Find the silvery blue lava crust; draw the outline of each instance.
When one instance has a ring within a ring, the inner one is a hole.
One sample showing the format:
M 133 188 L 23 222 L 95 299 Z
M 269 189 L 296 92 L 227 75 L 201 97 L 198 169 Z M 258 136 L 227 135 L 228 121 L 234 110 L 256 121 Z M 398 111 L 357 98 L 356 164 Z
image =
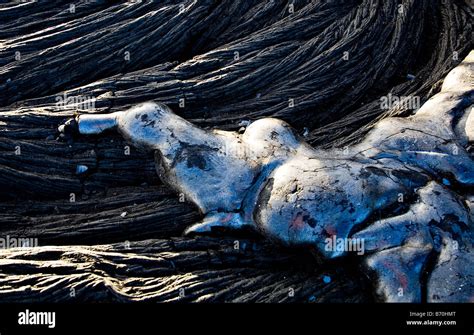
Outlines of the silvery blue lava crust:
M 114 128 L 136 147 L 155 152 L 157 169 L 162 180 L 197 206 L 204 215 L 203 221 L 188 228 L 186 234 L 209 234 L 216 230 L 251 228 L 277 243 L 292 247 L 306 247 L 314 249 L 321 258 L 328 260 L 354 253 L 361 262 L 363 271 L 373 278 L 375 292 L 382 300 L 392 302 L 453 302 L 474 301 L 474 255 L 472 246 L 474 213 L 474 161 L 467 149 L 474 140 L 474 50 L 468 57 L 446 77 L 440 92 L 427 101 L 413 116 L 404 118 L 395 117 L 383 119 L 357 144 L 345 149 L 317 150 L 305 143 L 288 124 L 278 119 L 266 118 L 251 123 L 243 133 L 200 129 L 172 112 L 167 106 L 152 102 L 141 104 L 126 111 L 103 115 L 82 115 L 60 127 L 61 132 L 72 126 L 81 134 L 90 135 Z

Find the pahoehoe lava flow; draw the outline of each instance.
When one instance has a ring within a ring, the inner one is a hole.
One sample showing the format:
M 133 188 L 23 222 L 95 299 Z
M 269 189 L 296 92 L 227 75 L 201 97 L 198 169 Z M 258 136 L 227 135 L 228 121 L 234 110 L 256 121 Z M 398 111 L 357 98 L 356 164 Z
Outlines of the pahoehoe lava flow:
M 3 243 L 22 237 L 36 238 L 40 246 L 32 248 L 6 248 L 0 251 L 0 301 L 265 301 L 363 302 L 378 299 L 385 301 L 472 301 L 472 233 L 474 198 L 472 144 L 473 10 L 468 1 L 397 0 L 187 1 L 104 1 L 0 2 L 0 238 Z M 338 250 L 325 250 L 323 240 L 333 237 L 364 239 L 366 253 L 357 267 Z M 394 103 L 384 107 L 380 100 L 411 97 L 415 104 Z M 226 231 L 250 225 L 261 233 Z M 187 227 L 187 233 L 213 232 L 208 236 L 182 236 Z M 308 244 L 318 251 L 316 257 L 306 249 Z M 158 141 L 162 146 L 143 151 Z M 118 127 L 123 137 L 111 130 Z

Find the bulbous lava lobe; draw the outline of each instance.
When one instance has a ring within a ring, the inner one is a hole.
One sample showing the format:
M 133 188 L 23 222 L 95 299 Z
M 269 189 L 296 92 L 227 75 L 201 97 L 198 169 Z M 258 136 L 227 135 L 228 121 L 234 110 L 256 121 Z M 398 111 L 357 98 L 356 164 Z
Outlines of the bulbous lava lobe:
M 472 224 L 467 206 L 445 206 L 441 203 L 430 205 L 436 198 L 459 201 L 459 196 L 439 184 L 474 186 L 474 162 L 466 149 L 472 138 L 471 119 L 473 99 L 474 51 L 464 63 L 449 74 L 440 93 L 431 98 L 415 115 L 407 118 L 388 118 L 378 123 L 362 142 L 343 152 L 337 150 L 319 151 L 310 147 L 283 121 L 271 118 L 261 119 L 251 124 L 243 134 L 216 130 L 208 131 L 199 128 L 175 114 L 165 105 L 154 103 L 141 104 L 128 111 L 106 116 L 79 119 L 79 130 L 97 133 L 104 127 L 116 126 L 121 134 L 135 145 L 156 152 L 157 169 L 162 180 L 196 204 L 207 217 L 199 231 L 208 232 L 210 226 L 226 226 L 225 213 L 231 213 L 233 227 L 241 227 L 245 224 L 252 225 L 268 238 L 289 246 L 314 246 L 324 258 L 332 258 L 346 255 L 348 250 L 326 249 L 328 238 L 346 239 L 355 235 L 367 240 L 390 227 L 397 227 L 367 249 L 373 254 L 365 259 L 366 266 L 377 273 L 377 292 L 387 300 L 398 301 L 420 301 L 420 275 L 431 251 L 436 250 L 450 265 L 449 269 L 460 270 L 461 259 L 470 264 L 472 249 L 460 249 L 461 256 L 447 257 L 456 253 L 437 240 L 462 242 L 466 245 L 472 241 Z M 447 297 L 455 293 L 455 287 L 440 284 L 441 277 L 450 275 L 442 264 L 436 264 L 429 286 L 432 295 Z M 399 299 L 393 290 L 403 282 L 411 293 Z M 416 235 L 409 229 L 411 220 L 417 222 Z M 459 286 L 471 282 L 471 273 L 469 278 L 459 281 Z M 400 205 L 399 198 L 410 199 L 411 203 Z M 460 296 L 464 301 L 471 293 L 467 292 Z M 413 213 L 413 217 L 406 217 L 407 208 Z M 375 218 L 376 213 L 389 217 Z M 445 226 L 448 218 L 451 226 Z

